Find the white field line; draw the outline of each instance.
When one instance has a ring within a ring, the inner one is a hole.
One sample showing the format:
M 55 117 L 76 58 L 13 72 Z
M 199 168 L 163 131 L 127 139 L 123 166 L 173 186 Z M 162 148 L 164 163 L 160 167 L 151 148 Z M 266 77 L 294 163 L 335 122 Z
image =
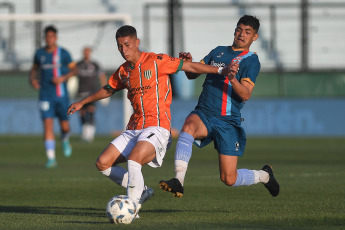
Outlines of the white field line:
M 92 182 L 105 180 L 109 180 L 108 178 L 104 177 L 76 177 L 56 178 L 40 178 L 34 177 L 36 178 L 22 178 L 21 181 L 26 182 L 84 182 L 82 183 L 88 182 Z M 304 177 L 308 178 L 317 177 L 323 177 L 340 176 L 344 176 L 345 174 L 345 170 L 344 172 L 334 173 L 320 173 L 322 172 L 314 173 L 299 173 L 293 174 L 295 173 L 285 174 L 278 174 L 277 178 L 286 177 L 290 177 L 288 178 L 297 177 Z M 210 175 L 206 176 L 199 176 L 197 177 L 193 176 L 189 177 L 189 179 L 195 178 L 214 179 L 218 179 L 220 175 Z M 155 177 L 144 177 L 147 179 L 157 178 Z M 275 176 L 277 175 L 276 173 Z

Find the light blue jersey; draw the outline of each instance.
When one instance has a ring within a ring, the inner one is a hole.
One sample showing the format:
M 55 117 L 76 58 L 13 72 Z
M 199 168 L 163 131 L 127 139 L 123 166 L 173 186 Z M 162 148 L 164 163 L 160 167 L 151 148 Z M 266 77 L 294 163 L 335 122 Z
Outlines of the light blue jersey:
M 39 105 L 42 119 L 57 117 L 61 120 L 68 120 L 67 115 L 67 110 L 69 106 L 69 100 L 67 88 L 67 83 L 65 82 L 59 84 L 55 84 L 52 82 L 53 78 L 57 78 L 68 73 L 69 71 L 69 65 L 73 63 L 70 54 L 66 50 L 61 47 L 57 47 L 53 52 L 47 52 L 46 48 L 41 48 L 36 51 L 34 58 L 34 64 L 39 68 L 40 72 L 40 82 L 39 101 Z
M 34 64 L 37 65 L 40 70 L 40 99 L 49 99 L 59 97 L 57 98 L 64 97 L 68 97 L 67 86 L 66 82 L 56 85 L 52 81 L 51 79 L 59 77 L 68 73 L 69 71 L 69 66 L 72 62 L 72 59 L 68 51 L 61 47 L 57 47 L 53 52 L 47 52 L 45 48 L 41 48 L 36 51 L 34 58 Z
M 243 102 L 239 96 L 234 92 L 231 84 L 227 77 L 217 74 L 207 74 L 205 81 L 203 85 L 203 90 L 199 98 L 198 104 L 195 109 L 191 114 L 196 114 L 201 119 L 208 131 L 208 136 L 201 140 L 195 140 L 195 144 L 200 147 L 206 146 L 214 140 L 214 145 L 219 154 L 235 156 L 242 156 L 244 152 L 246 144 L 246 135 L 244 130 L 241 126 L 241 115 L 240 111 L 243 106 Z M 234 51 L 231 46 L 219 46 L 212 50 L 201 62 L 218 67 L 225 67 L 234 61 L 239 63 L 239 70 L 235 77 L 239 82 L 246 81 L 254 86 L 260 69 L 260 63 L 256 54 L 249 51 Z
M 218 117 L 224 120 L 230 120 L 236 123 L 240 122 L 241 116 L 240 111 L 243 106 L 243 101 L 236 94 L 233 90 L 232 86 L 227 77 L 216 74 L 207 74 L 205 81 L 203 85 L 203 90 L 199 98 L 197 109 L 201 109 L 207 115 Z M 254 86 L 257 77 L 260 70 L 260 63 L 256 54 L 249 51 L 234 51 L 231 46 L 218 46 L 209 53 L 202 61 L 207 64 L 219 67 L 224 67 L 228 65 L 233 61 L 239 62 L 239 70 L 235 77 L 236 77 L 238 81 L 246 81 Z

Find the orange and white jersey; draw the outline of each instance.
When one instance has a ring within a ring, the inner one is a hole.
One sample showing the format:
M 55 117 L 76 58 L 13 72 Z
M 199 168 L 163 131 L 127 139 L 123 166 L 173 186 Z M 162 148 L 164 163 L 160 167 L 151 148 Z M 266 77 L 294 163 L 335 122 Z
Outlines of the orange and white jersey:
M 127 126 L 127 130 L 136 130 L 154 126 L 162 127 L 168 130 L 171 128 L 171 120 L 170 105 L 172 100 L 171 83 L 168 75 L 176 73 L 182 68 L 183 60 L 178 59 L 165 54 L 146 53 L 142 52 L 141 56 L 138 62 L 133 66 L 128 62 L 123 63 L 110 78 L 108 82 L 108 85 L 115 90 L 128 89 L 128 93 L 127 97 L 130 101 L 134 111 Z

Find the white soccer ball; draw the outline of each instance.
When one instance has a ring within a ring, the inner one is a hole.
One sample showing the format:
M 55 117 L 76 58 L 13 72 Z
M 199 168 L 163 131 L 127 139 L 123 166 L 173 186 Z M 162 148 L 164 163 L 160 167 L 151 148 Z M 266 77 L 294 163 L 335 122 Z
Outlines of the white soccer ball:
M 132 223 L 135 218 L 137 212 L 137 208 L 138 208 L 136 204 L 132 199 L 125 195 L 119 195 L 112 198 L 111 198 L 107 205 L 106 210 L 107 217 L 108 217 L 111 223 L 120 224 L 128 224 Z

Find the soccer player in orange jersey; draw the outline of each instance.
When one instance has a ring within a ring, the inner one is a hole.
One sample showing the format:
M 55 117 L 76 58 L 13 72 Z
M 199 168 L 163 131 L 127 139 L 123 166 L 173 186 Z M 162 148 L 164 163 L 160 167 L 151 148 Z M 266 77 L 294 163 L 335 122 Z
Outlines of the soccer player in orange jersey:
M 123 187 L 127 188 L 127 195 L 135 201 L 140 208 L 142 203 L 153 195 L 153 190 L 145 185 L 143 175 L 141 171 L 142 166 L 147 164 L 153 167 L 160 167 L 167 149 L 171 141 L 171 121 L 170 106 L 172 98 L 171 85 L 168 74 L 173 74 L 181 70 L 196 73 L 210 73 L 226 75 L 230 77 L 236 75 L 238 68 L 238 64 L 234 63 L 224 68 L 218 67 L 192 62 L 185 62 L 181 59 L 171 57 L 165 54 L 146 53 L 139 50 L 139 45 L 140 41 L 137 37 L 135 28 L 131 26 L 125 25 L 118 29 L 116 33 L 117 46 L 119 51 L 126 62 L 120 66 L 110 78 L 107 85 L 102 87 L 99 91 L 91 95 L 80 101 L 73 103 L 68 110 L 68 114 L 72 114 L 81 109 L 85 104 L 108 97 L 119 90 L 128 89 L 128 96 L 134 111 L 127 126 L 126 131 L 109 144 L 97 159 L 96 166 L 101 173 L 107 176 L 112 180 Z M 127 162 L 128 171 L 117 164 Z

